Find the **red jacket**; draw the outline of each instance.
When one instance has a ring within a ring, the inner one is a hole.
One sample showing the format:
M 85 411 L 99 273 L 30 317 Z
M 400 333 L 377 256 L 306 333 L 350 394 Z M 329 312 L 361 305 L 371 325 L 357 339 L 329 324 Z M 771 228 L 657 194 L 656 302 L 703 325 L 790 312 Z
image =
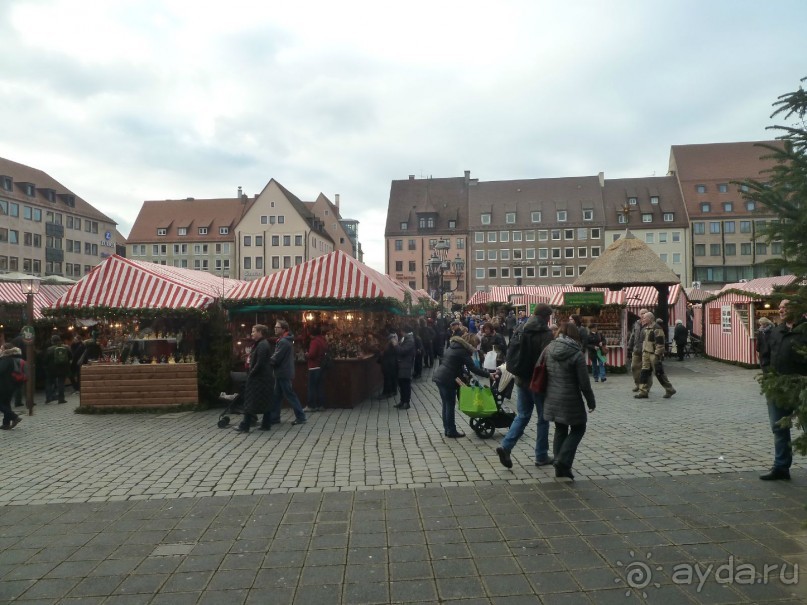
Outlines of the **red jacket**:
M 327 348 L 327 344 L 324 337 L 320 335 L 312 336 L 307 354 L 307 366 L 309 370 L 319 368 L 321 364 L 324 353 Z

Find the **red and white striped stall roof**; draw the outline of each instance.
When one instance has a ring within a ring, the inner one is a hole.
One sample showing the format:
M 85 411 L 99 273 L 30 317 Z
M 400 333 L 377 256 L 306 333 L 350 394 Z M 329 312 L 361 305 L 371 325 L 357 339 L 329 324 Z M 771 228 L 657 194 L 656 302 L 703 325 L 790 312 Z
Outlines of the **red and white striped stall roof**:
M 41 284 L 38 293 L 34 295 L 34 319 L 40 319 L 43 317 L 41 310 L 48 307 L 68 290 L 70 286 L 65 285 L 45 284 Z M 0 301 L 10 303 L 23 304 L 27 304 L 27 298 L 22 292 L 18 282 L 0 282 Z
M 465 306 L 470 306 L 487 304 L 490 299 L 490 293 L 486 291 L 476 291 L 467 302 Z
M 786 275 L 784 276 L 778 276 L 754 279 L 746 282 L 741 282 L 728 284 L 721 289 L 717 294 L 719 296 L 721 292 L 729 290 L 739 290 L 747 293 L 754 298 L 762 296 L 770 296 L 773 292 L 775 286 L 785 286 L 790 284 L 798 278 L 793 275 Z
M 254 298 L 288 298 L 292 299 L 307 298 L 368 298 L 389 297 L 403 302 L 406 291 L 411 294 L 414 290 L 392 278 L 373 269 L 341 251 L 333 252 L 271 275 L 241 284 L 232 290 L 226 298 L 233 300 L 244 300 Z M 413 303 L 418 298 L 413 295 Z
M 623 289 L 626 296 L 626 302 L 629 309 L 637 309 L 655 307 L 658 302 L 658 290 L 653 286 L 630 286 Z M 683 292 L 680 284 L 674 284 L 669 287 L 668 298 L 668 305 L 674 305 L 678 302 L 678 298 Z
M 626 298 L 625 290 L 616 291 L 612 291 L 602 288 L 592 288 L 591 291 L 604 292 L 604 305 L 616 305 L 625 306 Z M 548 304 L 554 307 L 564 305 L 564 294 L 567 292 L 584 292 L 585 288 L 566 287 L 562 292 L 558 292 L 553 295 Z M 529 295 L 526 299 L 528 303 L 537 302 L 543 302 L 545 301 L 530 300 Z
M 217 298 L 226 295 L 235 285 L 243 283 L 237 280 L 218 277 L 210 273 L 136 261 L 113 255 L 97 266 L 55 302 L 52 307 L 88 307 L 105 306 L 119 308 L 166 308 L 170 309 L 191 308 L 204 308 Z

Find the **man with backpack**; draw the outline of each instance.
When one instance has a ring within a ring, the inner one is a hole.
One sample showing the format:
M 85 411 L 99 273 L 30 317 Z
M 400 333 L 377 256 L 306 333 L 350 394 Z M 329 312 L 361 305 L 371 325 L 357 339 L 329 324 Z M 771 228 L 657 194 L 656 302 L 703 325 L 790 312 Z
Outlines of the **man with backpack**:
M 47 349 L 45 359 L 46 381 L 46 404 L 53 400 L 58 400 L 58 403 L 66 403 L 64 392 L 64 388 L 65 380 L 68 376 L 70 370 L 71 360 L 71 355 L 70 350 L 63 344 L 60 335 L 53 335 L 51 338 L 52 345 Z
M 20 386 L 24 384 L 24 379 L 20 378 L 19 373 L 25 370 L 21 350 L 8 341 L 0 350 L 0 409 L 3 415 L 1 430 L 11 430 L 23 419 L 12 410 L 11 403 L 14 394 Z
M 303 412 L 317 412 L 323 410 L 324 406 L 323 378 L 331 359 L 327 342 L 322 334 L 321 326 L 315 325 L 311 329 L 311 337 L 306 355 L 308 375 L 307 406 Z
M 502 465 L 512 469 L 511 451 L 522 435 L 535 408 L 538 423 L 535 450 L 535 466 L 543 466 L 551 464 L 554 460 L 549 455 L 549 424 L 543 417 L 544 393 L 534 393 L 528 388 L 535 365 L 544 349 L 552 340 L 553 336 L 548 326 L 552 311 L 549 305 L 542 303 L 537 305 L 532 316 L 524 323 L 517 326 L 509 343 L 506 358 L 506 369 L 515 376 L 517 392 L 517 414 L 507 434 L 496 451 Z

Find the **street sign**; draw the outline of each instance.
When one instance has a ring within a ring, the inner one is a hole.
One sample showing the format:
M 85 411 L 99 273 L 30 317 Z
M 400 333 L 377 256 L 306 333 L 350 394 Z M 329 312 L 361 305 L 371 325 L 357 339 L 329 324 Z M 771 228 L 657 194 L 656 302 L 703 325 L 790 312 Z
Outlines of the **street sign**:
M 585 292 L 566 292 L 563 294 L 564 300 L 564 306 L 573 306 L 604 305 L 605 297 L 604 292 L 597 292 L 593 291 L 589 292 L 583 291 Z
M 24 342 L 29 343 L 33 343 L 35 336 L 35 332 L 33 326 L 26 325 L 22 328 L 21 333 Z

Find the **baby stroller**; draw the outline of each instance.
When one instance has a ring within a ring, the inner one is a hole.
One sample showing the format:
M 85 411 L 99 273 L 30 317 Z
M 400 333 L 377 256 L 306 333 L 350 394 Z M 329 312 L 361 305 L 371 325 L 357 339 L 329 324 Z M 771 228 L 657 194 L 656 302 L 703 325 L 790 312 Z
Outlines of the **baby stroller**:
M 226 406 L 220 415 L 217 424 L 218 428 L 225 428 L 229 425 L 231 420 L 230 415 L 243 414 L 244 399 L 243 392 L 247 376 L 246 372 L 230 372 L 231 385 L 234 392 L 229 394 L 224 392 L 220 394 L 218 400 Z
M 460 411 L 470 417 L 470 426 L 479 437 L 485 439 L 492 437 L 497 429 L 509 428 L 517 414 L 503 404 L 505 399 L 510 399 L 515 383 L 514 376 L 506 370 L 505 366 L 501 365 L 497 370 L 496 377 L 489 388 L 479 386 L 478 382 L 474 381 L 475 386 L 461 386 L 460 403 Z

